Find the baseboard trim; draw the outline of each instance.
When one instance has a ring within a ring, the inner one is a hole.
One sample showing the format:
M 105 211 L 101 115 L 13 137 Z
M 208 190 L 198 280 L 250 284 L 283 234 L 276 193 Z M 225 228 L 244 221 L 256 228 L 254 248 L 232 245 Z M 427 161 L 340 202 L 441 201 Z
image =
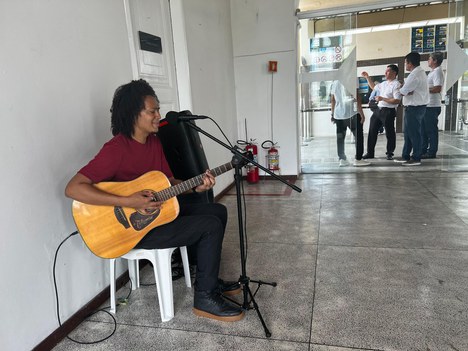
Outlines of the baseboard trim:
M 235 188 L 235 182 L 233 182 L 229 185 L 222 191 L 217 195 L 215 196 L 214 200 L 215 202 L 219 202 L 221 198 L 223 198 L 234 186 Z M 299 179 L 298 175 L 281 175 L 280 177 L 284 180 L 293 184 Z M 271 176 L 262 176 L 264 177 L 260 177 L 260 181 L 268 180 L 273 180 L 278 181 L 278 180 Z M 246 176 L 242 176 L 243 180 L 246 181 Z
M 98 309 L 106 300 L 110 298 L 110 286 L 109 285 L 85 305 L 60 326 L 32 350 L 35 351 L 47 351 L 52 349 L 63 339 L 70 333 L 89 315 Z M 128 271 L 125 271 L 116 281 L 116 290 L 120 289 L 123 286 L 129 281 Z
M 226 194 L 235 186 L 235 182 L 233 182 L 229 185 L 222 191 L 217 195 L 215 196 L 214 201 L 215 202 L 219 202 L 224 196 Z
M 296 175 L 277 175 L 280 177 L 284 180 L 292 182 L 295 182 L 298 178 L 298 176 Z M 261 176 L 259 177 L 260 181 L 267 180 L 272 180 L 279 181 L 273 177 L 269 175 L 265 175 L 267 176 Z M 246 180 L 246 176 L 243 176 L 243 179 Z

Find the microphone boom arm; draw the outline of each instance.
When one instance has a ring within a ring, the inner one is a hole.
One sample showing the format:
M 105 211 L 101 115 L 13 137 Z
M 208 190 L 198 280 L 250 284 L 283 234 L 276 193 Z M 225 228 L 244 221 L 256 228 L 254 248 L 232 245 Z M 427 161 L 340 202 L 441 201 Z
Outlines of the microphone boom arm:
M 298 192 L 302 192 L 302 189 L 293 184 L 288 182 L 281 177 L 272 172 L 268 169 L 264 167 L 257 162 L 249 158 L 242 153 L 238 147 L 233 147 L 223 142 L 217 138 L 206 132 L 202 129 L 198 127 L 195 123 L 188 122 L 187 125 L 191 128 L 201 133 L 232 152 L 236 156 L 245 161 L 245 164 L 249 163 L 253 164 L 274 178 L 280 181 L 294 190 Z

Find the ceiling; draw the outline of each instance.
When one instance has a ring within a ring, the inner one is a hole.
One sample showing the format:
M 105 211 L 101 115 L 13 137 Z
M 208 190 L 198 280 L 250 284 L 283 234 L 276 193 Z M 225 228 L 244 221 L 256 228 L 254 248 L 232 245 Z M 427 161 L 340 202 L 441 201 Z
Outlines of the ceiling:
M 431 0 L 358 0 L 299 0 L 299 18 L 309 18 L 314 17 L 334 15 L 348 13 L 354 13 L 355 11 L 374 10 L 384 8 L 401 8 L 407 5 L 423 4 L 427 5 Z M 444 2 L 447 0 L 433 0 L 431 1 Z
M 388 0 L 371 0 L 373 1 L 365 0 L 299 0 L 299 7 L 301 12 L 322 10 L 332 8 L 336 8 L 346 6 L 346 7 L 365 4 L 374 3 L 379 3 L 383 4 L 388 3 Z

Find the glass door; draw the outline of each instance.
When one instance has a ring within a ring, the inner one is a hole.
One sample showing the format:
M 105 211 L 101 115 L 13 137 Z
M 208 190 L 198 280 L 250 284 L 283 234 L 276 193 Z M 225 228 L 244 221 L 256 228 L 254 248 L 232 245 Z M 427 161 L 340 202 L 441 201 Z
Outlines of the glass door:
M 442 169 L 448 171 L 464 171 L 468 170 L 468 59 L 468 30 L 466 24 L 466 14 L 468 10 L 468 5 L 467 0 L 462 1 L 452 1 L 448 3 L 446 50 L 447 54 L 447 63 L 446 65 L 444 93 L 443 97 L 444 101 L 445 117 L 439 124 L 440 129 L 439 148 L 443 158 Z
M 301 157 L 301 172 L 306 173 L 319 173 L 338 170 L 344 167 L 340 167 L 340 153 L 342 160 L 344 155 L 349 163 L 353 162 L 355 151 L 353 137 L 348 129 L 347 135 L 344 139 L 344 150 L 339 150 L 336 127 L 331 118 L 332 93 L 340 92 L 341 103 L 356 108 L 354 100 L 356 96 L 357 80 L 355 36 L 353 32 L 356 28 L 356 14 L 347 14 L 328 18 L 313 18 L 300 20 L 300 28 L 299 32 L 300 42 L 300 72 L 299 76 L 300 88 Z M 346 162 L 341 160 L 341 166 Z
M 299 35 L 300 57 L 300 79 L 301 169 L 303 173 L 342 172 L 353 172 L 353 167 L 343 168 L 339 166 L 336 127 L 331 121 L 331 104 L 330 93 L 333 82 L 337 80 L 343 84 L 350 95 L 355 95 L 356 85 L 363 103 L 366 120 L 364 124 L 364 152 L 368 152 L 367 147 L 369 124 L 372 112 L 366 102 L 371 92 L 360 73 L 366 71 L 375 83 L 386 79 L 384 74 L 388 65 L 396 65 L 399 69 L 398 79 L 402 84 L 410 72 L 405 71 L 404 57 L 410 52 L 419 52 L 421 56 L 421 66 L 428 74 L 434 69 L 429 66 L 430 55 L 437 53 L 443 54 L 442 70 L 446 78 L 440 96 L 442 104 L 437 123 L 438 149 L 436 159 L 423 160 L 423 165 L 414 171 L 440 170 L 447 171 L 459 171 L 468 170 L 468 32 L 465 15 L 468 11 L 467 0 L 445 2 L 421 3 L 413 4 L 409 1 L 400 6 L 371 10 L 366 9 L 357 13 L 317 18 L 301 18 Z M 375 152 L 375 158 L 371 159 L 372 167 L 366 167 L 365 171 L 402 171 L 392 162 L 388 162 L 385 156 L 386 142 L 386 132 L 379 130 Z M 404 107 L 399 105 L 395 124 L 396 140 L 395 157 L 401 156 L 404 139 Z M 355 154 L 353 137 L 348 128 L 345 143 L 345 154 L 351 162 Z

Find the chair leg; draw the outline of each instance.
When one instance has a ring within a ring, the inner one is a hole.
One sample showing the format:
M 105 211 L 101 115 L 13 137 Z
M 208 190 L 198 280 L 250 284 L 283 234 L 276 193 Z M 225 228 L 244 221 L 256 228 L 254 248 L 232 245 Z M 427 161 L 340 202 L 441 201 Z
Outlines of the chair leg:
M 135 259 L 127 259 L 128 263 L 129 279 L 130 277 L 131 283 L 131 290 L 135 290 L 140 287 L 139 286 L 139 273 L 138 269 L 139 267 L 139 263 L 138 265 L 139 260 Z
M 180 246 L 180 250 L 183 264 L 185 281 L 187 287 L 191 288 L 191 280 L 189 263 L 187 251 L 187 247 L 185 246 L 181 247 Z
M 158 298 L 161 314 L 161 320 L 164 322 L 171 320 L 174 316 L 173 295 L 172 275 L 171 264 L 171 255 L 175 248 L 171 248 L 167 249 L 163 249 L 153 250 L 155 256 L 154 269 L 155 277 L 157 285 Z
M 110 312 L 114 314 L 116 313 L 116 309 L 115 290 L 115 259 L 111 259 L 109 260 L 110 272 L 110 304 L 111 302 Z

